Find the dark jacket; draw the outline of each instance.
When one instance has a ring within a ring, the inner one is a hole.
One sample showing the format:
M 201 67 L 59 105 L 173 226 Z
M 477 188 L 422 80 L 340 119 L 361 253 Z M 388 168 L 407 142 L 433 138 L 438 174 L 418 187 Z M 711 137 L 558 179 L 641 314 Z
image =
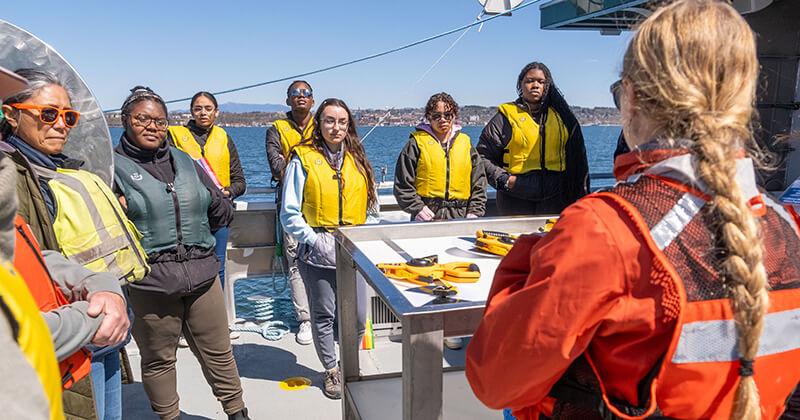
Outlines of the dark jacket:
M 40 186 L 41 182 L 30 163 L 21 152 L 5 141 L 0 141 L 0 150 L 13 160 L 17 170 L 17 182 L 16 187 L 19 207 L 17 212 L 28 224 L 34 236 L 43 250 L 51 250 L 60 251 L 53 229 L 53 219 L 49 213 L 45 199 Z
M 572 113 L 559 114 L 567 129 L 569 136 L 566 146 L 566 171 L 560 172 L 541 170 L 532 171 L 518 176 L 514 186 L 511 190 L 506 188 L 506 182 L 510 175 L 503 165 L 503 152 L 512 137 L 512 126 L 506 117 L 498 111 L 482 131 L 479 142 L 476 148 L 483 160 L 488 182 L 500 192 L 509 194 L 518 198 L 534 201 L 548 200 L 560 196 L 565 203 L 569 204 L 589 193 L 588 162 L 581 127 Z M 532 117 L 540 123 L 543 113 L 541 111 Z M 522 99 L 517 99 L 516 103 L 522 104 Z
M 423 198 L 418 195 L 415 185 L 417 170 L 417 165 L 420 155 L 420 150 L 415 139 L 412 136 L 398 157 L 395 170 L 395 178 L 393 192 L 398 204 L 405 212 L 410 213 L 412 221 L 426 204 L 434 214 L 435 220 L 445 220 L 463 218 L 470 214 L 481 216 L 485 215 L 486 200 L 486 176 L 482 161 L 474 147 L 469 148 L 472 167 L 471 176 L 471 193 L 466 207 L 457 207 L 441 206 L 441 200 Z M 459 134 L 455 132 L 454 137 Z
M 147 255 L 151 271 L 146 278 L 129 286 L 137 289 L 168 294 L 189 294 L 209 287 L 219 272 L 219 263 L 213 247 L 206 249 L 194 246 L 187 247 L 177 243 L 174 248 Z M 170 183 L 175 180 L 175 171 L 169 142 L 165 141 L 157 150 L 143 150 L 131 143 L 123 134 L 119 144 L 115 149 L 116 153 L 129 158 L 161 182 Z M 229 224 L 233 214 L 231 202 L 227 200 L 199 166 L 195 165 L 196 172 L 211 196 L 211 201 L 207 214 L 210 227 L 212 232 Z M 114 188 L 119 194 L 119 188 Z
M 236 146 L 229 134 L 228 137 L 228 146 L 230 157 L 230 186 L 227 188 L 231 195 L 228 199 L 232 200 L 244 194 L 246 190 L 246 181 Z M 204 147 L 211 129 L 204 129 L 199 127 L 195 124 L 194 120 L 190 120 L 186 126 L 192 134 L 200 147 Z M 174 143 L 168 133 L 168 143 L 174 146 Z

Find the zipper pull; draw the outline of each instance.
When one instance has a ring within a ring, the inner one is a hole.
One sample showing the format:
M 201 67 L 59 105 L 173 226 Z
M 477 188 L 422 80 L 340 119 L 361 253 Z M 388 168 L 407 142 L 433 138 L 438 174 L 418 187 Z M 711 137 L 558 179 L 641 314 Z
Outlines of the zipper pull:
M 174 185 L 173 183 L 168 183 L 166 187 L 166 191 L 169 193 L 171 193 L 175 192 Z

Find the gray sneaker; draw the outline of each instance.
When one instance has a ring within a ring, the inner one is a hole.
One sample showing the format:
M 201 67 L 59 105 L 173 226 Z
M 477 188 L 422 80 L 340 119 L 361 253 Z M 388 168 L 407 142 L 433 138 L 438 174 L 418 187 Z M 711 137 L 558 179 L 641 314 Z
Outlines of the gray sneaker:
M 337 365 L 337 367 L 331 369 L 324 372 L 323 392 L 325 396 L 331 399 L 341 399 L 341 384 L 340 371 Z

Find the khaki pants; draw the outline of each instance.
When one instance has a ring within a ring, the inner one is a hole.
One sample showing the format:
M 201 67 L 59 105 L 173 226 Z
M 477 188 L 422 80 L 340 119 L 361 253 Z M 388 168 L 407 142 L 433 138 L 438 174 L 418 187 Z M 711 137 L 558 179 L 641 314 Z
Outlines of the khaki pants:
M 179 337 L 183 334 L 191 350 L 200 363 L 206 380 L 227 414 L 236 413 L 244 408 L 240 379 L 232 352 L 222 290 L 217 278 L 210 288 L 192 295 L 176 296 L 130 289 L 129 301 L 135 313 L 135 319 L 132 332 L 140 351 L 143 384 L 154 412 L 163 419 L 172 419 L 180 415 L 179 398 L 177 392 L 175 362 Z

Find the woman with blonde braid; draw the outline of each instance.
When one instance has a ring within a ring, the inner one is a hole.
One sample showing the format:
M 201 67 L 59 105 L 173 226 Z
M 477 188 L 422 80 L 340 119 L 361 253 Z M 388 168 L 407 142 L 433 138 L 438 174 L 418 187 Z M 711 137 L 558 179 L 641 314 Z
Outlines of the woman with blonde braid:
M 613 189 L 588 196 L 565 210 L 552 232 L 540 240 L 529 235 L 521 238 L 497 270 L 484 317 L 468 349 L 466 374 L 476 395 L 491 408 L 510 407 L 518 418 L 642 418 L 651 416 L 692 419 L 776 419 L 800 379 L 800 241 L 800 220 L 756 187 L 753 158 L 757 156 L 751 127 L 758 71 L 754 36 L 744 20 L 728 3 L 712 0 L 679 0 L 654 12 L 638 29 L 625 54 L 621 80 L 612 90 L 619 99 L 625 138 L 632 151 L 615 159 L 615 173 L 620 182 Z M 524 319 L 524 328 L 507 327 Z

